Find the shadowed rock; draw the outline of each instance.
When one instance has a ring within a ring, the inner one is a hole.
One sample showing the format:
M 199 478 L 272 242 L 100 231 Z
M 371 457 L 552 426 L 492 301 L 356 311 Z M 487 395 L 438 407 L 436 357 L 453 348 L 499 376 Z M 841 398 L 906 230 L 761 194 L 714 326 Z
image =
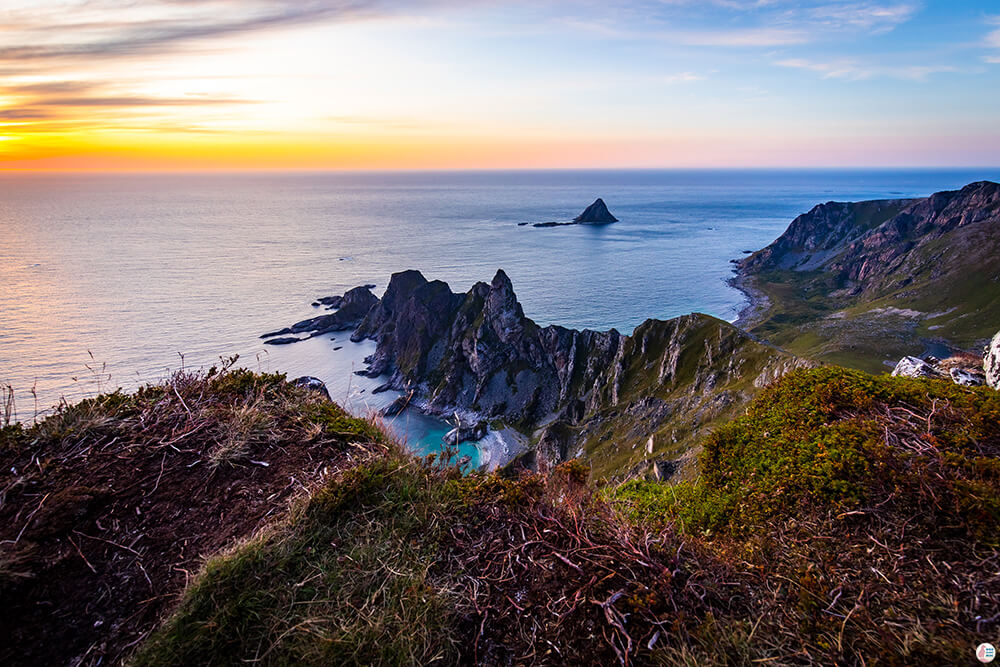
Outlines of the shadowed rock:
M 275 336 L 285 336 L 289 334 L 311 333 L 313 337 L 332 332 L 354 329 L 374 306 L 380 301 L 371 291 L 368 285 L 351 289 L 341 297 L 325 297 L 321 302 L 328 303 L 337 308 L 335 312 L 301 321 L 281 330 L 262 335 L 261 338 L 271 338 Z M 279 344 L 295 342 L 300 339 L 277 339 L 283 342 L 271 341 L 265 341 L 271 344 Z
M 602 224 L 618 222 L 618 219 L 613 216 L 608 209 L 603 199 L 598 198 L 573 220 L 574 223 L 581 224 Z
M 581 224 L 590 225 L 598 225 L 618 222 L 618 219 L 613 216 L 609 211 L 603 199 L 598 198 L 579 215 L 570 222 L 558 222 L 554 221 L 535 223 L 531 226 L 540 228 L 564 226 Z M 529 223 L 519 223 L 520 227 Z

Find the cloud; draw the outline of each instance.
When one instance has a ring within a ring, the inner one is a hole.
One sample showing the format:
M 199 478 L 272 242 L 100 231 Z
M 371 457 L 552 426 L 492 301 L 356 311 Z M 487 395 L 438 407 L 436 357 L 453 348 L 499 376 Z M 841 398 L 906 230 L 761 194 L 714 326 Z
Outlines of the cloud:
M 933 74 L 957 71 L 954 67 L 942 65 L 912 65 L 894 66 L 868 65 L 850 60 L 843 60 L 828 62 L 819 62 L 802 59 L 786 59 L 774 63 L 782 67 L 812 71 L 820 74 L 825 78 L 850 80 L 854 81 L 878 78 L 893 78 L 914 81 L 924 81 Z
M 989 32 L 984 39 L 984 45 L 990 49 L 1000 49 L 1000 27 Z M 1000 64 L 1000 52 L 983 57 L 985 62 L 993 64 Z M 1000 25 L 1000 16 L 988 18 L 988 24 L 993 25 Z
M 659 79 L 661 83 L 670 84 L 694 82 L 704 80 L 706 76 L 692 72 L 680 72 L 675 74 L 665 75 Z
M 874 3 L 829 3 L 807 9 L 804 13 L 808 19 L 818 24 L 837 29 L 851 29 L 874 33 L 886 32 L 909 20 L 918 10 L 917 5 L 909 3 L 894 4 L 890 5 Z
M 5 120 L 13 120 L 17 121 L 32 120 L 43 120 L 51 118 L 53 114 L 48 110 L 36 108 L 9 108 L 0 110 L 0 119 Z
M 239 98 L 187 97 L 172 98 L 149 96 L 128 96 L 106 97 L 79 96 L 77 97 L 48 97 L 39 101 L 47 107 L 155 107 L 178 106 L 227 105 L 256 103 L 256 101 Z
M 561 16 L 555 20 L 562 25 L 604 39 L 632 40 L 641 39 L 656 39 L 686 46 L 745 49 L 793 46 L 820 41 L 846 33 L 883 34 L 911 19 L 920 10 L 917 2 L 889 2 L 845 0 L 678 0 L 624 0 L 609 5 L 606 14 L 592 13 L 585 16 Z
M 803 44 L 810 41 L 810 36 L 805 30 L 797 29 L 773 28 L 749 28 L 745 29 L 721 30 L 692 30 L 672 33 L 665 36 L 681 44 L 692 46 L 735 47 L 739 48 L 752 47 L 771 47 Z
M 125 0 L 117 2 L 84 3 L 80 11 L 92 20 L 82 20 L 71 14 L 68 21 L 64 8 L 43 3 L 37 10 L 0 14 L 0 34 L 5 35 L 6 46 L 0 47 L 0 61 L 28 62 L 42 60 L 76 59 L 83 56 L 101 58 L 127 57 L 138 54 L 167 52 L 187 43 L 237 34 L 334 19 L 347 20 L 376 14 L 381 3 L 370 0 L 316 0 L 267 2 L 262 0 L 239 2 L 232 0 L 162 0 L 141 5 Z
M 1000 49 L 1000 28 L 997 28 L 988 33 L 984 41 L 985 45 L 989 48 L 993 48 Z M 987 22 L 989 25 L 1000 26 L 1000 16 L 990 17 Z

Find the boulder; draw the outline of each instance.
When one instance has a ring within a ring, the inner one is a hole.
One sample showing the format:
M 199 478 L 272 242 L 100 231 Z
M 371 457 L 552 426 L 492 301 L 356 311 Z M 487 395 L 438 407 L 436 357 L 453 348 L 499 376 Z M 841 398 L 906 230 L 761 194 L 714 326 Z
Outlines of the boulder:
M 937 371 L 934 366 L 916 357 L 906 356 L 899 361 L 892 372 L 893 376 L 911 377 L 918 378 L 922 377 L 929 378 L 941 378 L 942 374 Z
M 449 446 L 456 446 L 462 442 L 479 440 L 486 436 L 488 429 L 486 422 L 482 421 L 474 423 L 466 423 L 456 416 L 458 425 L 443 436 L 443 442 Z
M 982 386 L 985 380 L 981 374 L 958 368 L 952 368 L 949 372 L 952 381 L 963 386 Z
M 385 417 L 392 417 L 401 413 L 409 404 L 413 397 L 413 392 L 408 393 L 400 396 L 382 410 L 381 415 Z
M 321 394 L 328 400 L 332 400 L 328 390 L 324 382 L 316 377 L 308 376 L 302 376 L 291 381 L 292 385 L 303 387 Z
M 984 356 L 984 369 L 986 377 L 986 384 L 995 389 L 1000 389 L 1000 332 L 998 332 L 987 347 Z

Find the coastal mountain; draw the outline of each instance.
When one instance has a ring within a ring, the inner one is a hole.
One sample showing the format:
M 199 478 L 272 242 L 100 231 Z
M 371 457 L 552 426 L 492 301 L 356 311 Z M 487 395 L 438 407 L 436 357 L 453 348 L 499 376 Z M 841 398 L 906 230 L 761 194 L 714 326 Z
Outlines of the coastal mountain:
M 599 475 L 616 478 L 651 473 L 662 477 L 677 473 L 690 474 L 697 440 L 716 421 L 735 415 L 759 387 L 808 362 L 756 340 L 726 322 L 698 313 L 666 321 L 648 319 L 629 337 L 614 331 L 575 330 L 553 325 L 541 327 L 525 316 L 508 276 L 500 269 L 490 283 L 478 282 L 466 293 L 453 293 L 445 282 L 428 280 L 414 270 L 393 274 L 383 297 L 376 301 L 352 334 L 352 340 L 374 339 L 377 351 L 368 358 L 367 376 L 388 378 L 383 387 L 401 390 L 426 412 L 450 416 L 456 412 L 518 431 L 531 446 L 523 464 L 544 468 L 577 456 L 585 456 Z M 326 320 L 317 320 L 313 326 L 326 327 Z M 302 332 L 302 323 L 290 328 Z
M 1000 317 L 1000 267 L 994 259 L 1000 255 L 1000 183 L 975 182 L 957 191 L 940 192 L 924 199 L 821 204 L 795 219 L 784 234 L 772 244 L 738 262 L 736 283 L 757 299 L 759 308 L 739 322 L 752 332 L 797 354 L 871 370 L 881 369 L 885 360 L 934 349 L 979 349 L 995 331 Z

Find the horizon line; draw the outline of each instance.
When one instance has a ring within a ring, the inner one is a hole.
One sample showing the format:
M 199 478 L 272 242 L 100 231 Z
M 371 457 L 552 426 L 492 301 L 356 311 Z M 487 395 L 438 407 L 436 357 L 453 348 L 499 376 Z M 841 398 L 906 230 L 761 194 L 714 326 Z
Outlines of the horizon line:
M 0 174 L 107 174 L 112 175 L 137 174 L 280 174 L 284 173 L 319 174 L 395 173 L 399 174 L 434 173 L 493 173 L 590 172 L 715 172 L 730 171 L 753 172 L 784 171 L 856 171 L 951 171 L 1000 170 L 1000 164 L 992 165 L 880 165 L 819 166 L 815 165 L 749 166 L 672 166 L 596 167 L 443 167 L 413 168 L 355 168 L 255 167 L 236 168 L 230 167 L 154 168 L 44 168 L 0 167 Z

